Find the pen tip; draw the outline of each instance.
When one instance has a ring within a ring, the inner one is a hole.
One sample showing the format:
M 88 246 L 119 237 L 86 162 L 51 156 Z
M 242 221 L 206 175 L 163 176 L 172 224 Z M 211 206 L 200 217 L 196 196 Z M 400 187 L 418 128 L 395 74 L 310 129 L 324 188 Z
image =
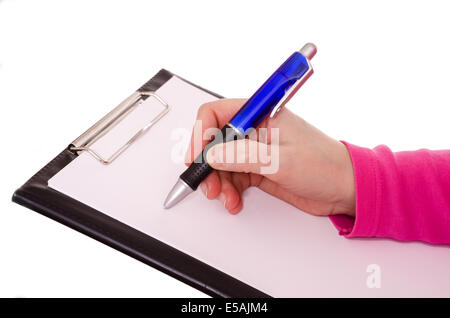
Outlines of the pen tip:
M 169 209 L 181 201 L 188 195 L 194 191 L 184 182 L 183 182 L 180 178 L 169 193 L 164 202 L 163 206 L 165 209 Z
M 307 43 L 300 49 L 300 53 L 305 56 L 308 60 L 310 60 L 314 57 L 317 52 L 317 47 L 312 43 Z

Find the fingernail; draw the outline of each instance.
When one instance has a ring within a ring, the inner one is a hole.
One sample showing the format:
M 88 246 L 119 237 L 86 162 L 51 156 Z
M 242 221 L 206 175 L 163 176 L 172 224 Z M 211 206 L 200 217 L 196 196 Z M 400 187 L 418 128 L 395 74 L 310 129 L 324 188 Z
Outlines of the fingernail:
M 202 182 L 200 185 L 201 190 L 206 197 L 207 197 L 208 189 L 208 187 L 206 183 Z
M 221 203 L 222 203 L 225 208 L 226 206 L 226 197 L 224 193 L 222 191 L 219 195 L 219 199 Z

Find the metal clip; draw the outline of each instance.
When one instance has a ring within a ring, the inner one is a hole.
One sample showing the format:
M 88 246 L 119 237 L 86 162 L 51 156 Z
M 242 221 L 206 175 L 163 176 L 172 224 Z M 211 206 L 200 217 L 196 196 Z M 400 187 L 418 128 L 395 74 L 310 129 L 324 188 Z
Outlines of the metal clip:
M 306 59 L 309 68 L 307 72 L 293 85 L 286 91 L 283 97 L 277 104 L 273 109 L 270 115 L 270 118 L 273 118 L 282 108 L 294 95 L 298 90 L 306 81 L 313 73 L 313 69 L 309 61 L 316 55 L 317 49 L 315 45 L 311 43 L 306 43 L 299 51 Z
M 109 113 L 100 120 L 74 141 L 72 143 L 69 147 L 70 150 L 78 152 L 79 151 L 86 151 L 103 164 L 107 165 L 112 162 L 147 131 L 169 111 L 169 105 L 159 96 L 153 92 L 143 92 L 137 91 L 130 96 Z M 119 148 L 107 159 L 104 158 L 90 147 L 95 142 L 109 131 L 119 122 L 124 118 L 134 109 L 139 105 L 142 100 L 148 97 L 154 97 L 165 107 L 162 111 L 146 125 L 135 134 L 123 145 Z
M 309 61 L 310 60 L 307 60 L 309 68 L 307 72 L 290 87 L 285 93 L 283 97 L 277 104 L 273 109 L 269 117 L 272 118 L 279 112 L 282 108 L 295 94 L 298 90 L 307 80 L 313 73 L 313 69 Z

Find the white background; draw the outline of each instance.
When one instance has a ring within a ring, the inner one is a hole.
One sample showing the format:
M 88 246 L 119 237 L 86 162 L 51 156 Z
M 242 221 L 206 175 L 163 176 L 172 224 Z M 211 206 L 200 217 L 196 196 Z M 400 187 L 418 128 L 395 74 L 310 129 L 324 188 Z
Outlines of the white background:
M 315 74 L 288 106 L 332 137 L 370 148 L 383 143 L 395 150 L 412 150 L 420 148 L 450 149 L 449 127 L 450 113 L 450 20 L 448 16 L 450 7 L 446 1 L 282 1 L 135 1 L 24 1 L 0 0 L 0 107 L 2 149 L 0 157 L 1 180 L 0 187 L 0 296 L 17 297 L 50 296 L 125 296 L 196 297 L 204 294 L 110 248 L 27 209 L 11 203 L 12 193 L 82 132 L 163 67 L 202 86 L 228 97 L 248 97 L 284 59 L 308 41 L 314 42 L 319 50 L 313 61 Z

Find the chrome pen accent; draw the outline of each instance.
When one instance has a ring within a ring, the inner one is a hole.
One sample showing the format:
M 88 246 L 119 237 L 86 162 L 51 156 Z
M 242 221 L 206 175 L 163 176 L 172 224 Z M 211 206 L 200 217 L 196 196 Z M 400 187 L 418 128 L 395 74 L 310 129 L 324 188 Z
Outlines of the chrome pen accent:
M 174 186 L 169 194 L 166 198 L 164 205 L 165 208 L 169 208 L 175 205 L 182 200 L 188 195 L 194 191 L 191 187 L 186 184 L 182 179 L 178 179 L 177 183 Z
M 227 123 L 228 126 L 232 129 L 238 134 L 242 137 L 244 138 L 245 136 L 240 130 L 235 127 L 230 123 Z

